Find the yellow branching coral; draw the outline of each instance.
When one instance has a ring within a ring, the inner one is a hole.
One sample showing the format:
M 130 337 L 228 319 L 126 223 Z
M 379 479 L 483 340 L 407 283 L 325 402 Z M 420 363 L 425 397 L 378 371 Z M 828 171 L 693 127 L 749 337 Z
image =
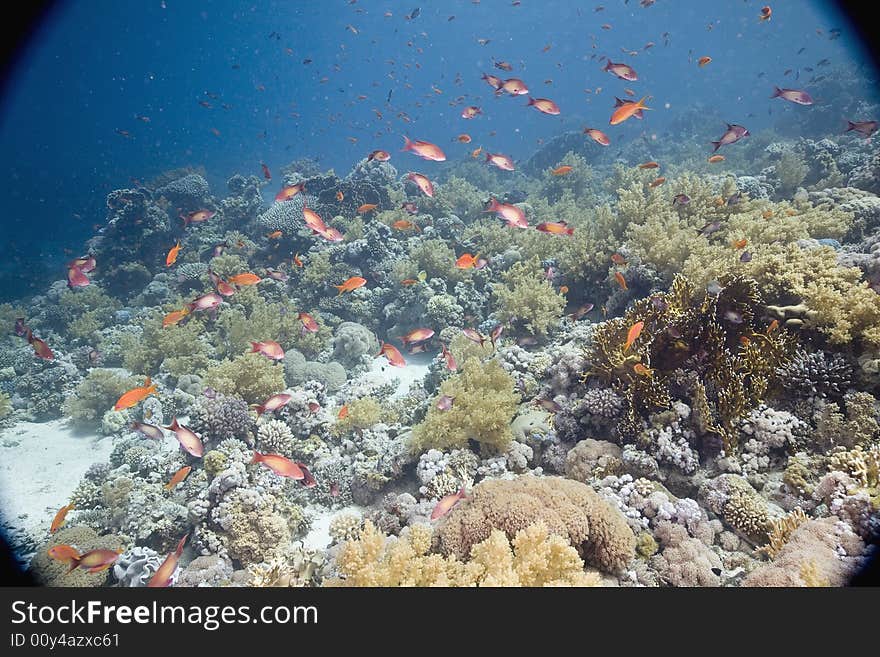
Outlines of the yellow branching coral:
M 773 560 L 785 545 L 794 531 L 802 523 L 807 520 L 807 516 L 801 508 L 796 508 L 795 510 L 784 517 L 771 522 L 768 533 L 769 543 L 757 550 L 764 555 Z
M 501 530 L 511 539 L 520 531 L 537 522 L 543 522 L 550 534 L 559 536 L 582 553 L 587 562 L 607 571 L 615 572 L 621 569 L 634 557 L 636 540 L 622 513 L 610 505 L 588 486 L 580 482 L 558 477 L 537 477 L 530 475 L 523 475 L 511 480 L 485 480 L 473 488 L 469 497 L 454 507 L 437 531 L 437 541 L 441 552 L 466 559 L 475 545 L 489 538 L 493 530 Z
M 514 390 L 514 381 L 495 359 L 484 364 L 475 358 L 471 358 L 463 364 L 461 372 L 444 381 L 441 385 L 438 397 L 445 395 L 452 398 L 452 407 L 447 410 L 439 410 L 433 402 L 425 419 L 412 429 L 412 447 L 416 450 L 462 448 L 467 446 L 469 440 L 474 440 L 487 450 L 503 450 L 512 440 L 510 425 L 520 400 L 519 396 Z
M 445 556 L 429 553 L 431 542 L 431 529 L 426 524 L 408 527 L 399 538 L 387 538 L 368 520 L 357 540 L 346 541 L 336 559 L 339 577 L 325 581 L 325 586 L 379 586 L 383 587 L 448 586 L 598 586 L 602 582 L 596 573 L 585 573 L 582 561 L 575 550 L 563 539 L 549 534 L 546 526 L 539 524 L 530 526 L 517 533 L 511 545 L 504 533 L 496 530 L 484 541 L 474 546 L 470 562 L 462 562 L 455 555 Z

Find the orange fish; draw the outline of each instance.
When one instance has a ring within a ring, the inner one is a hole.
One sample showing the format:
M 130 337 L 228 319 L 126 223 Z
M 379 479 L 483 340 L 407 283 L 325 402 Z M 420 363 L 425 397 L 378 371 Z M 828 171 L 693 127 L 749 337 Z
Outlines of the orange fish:
M 381 150 L 375 150 L 368 155 L 367 160 L 370 161 L 375 160 L 381 162 L 386 162 L 390 160 L 391 156 L 387 151 Z
M 653 109 L 648 107 L 644 104 L 648 96 L 641 98 L 638 102 L 625 102 L 615 109 L 609 121 L 610 125 L 617 125 L 632 117 L 635 113 L 641 110 L 648 110 Z
M 169 250 L 166 256 L 166 266 L 169 267 L 175 263 L 177 259 L 181 246 L 179 240 L 176 245 Z
M 406 286 L 408 286 L 416 284 L 421 282 L 416 279 L 405 279 L 401 281 L 401 285 Z
M 626 281 L 622 274 L 619 272 L 615 272 L 614 277 L 617 282 L 624 291 L 628 289 Z
M 744 336 L 740 336 L 740 341 L 743 347 L 747 347 L 751 344 L 751 340 L 748 337 Z
M 338 419 L 342 420 L 349 416 L 349 409 L 347 405 L 348 404 L 344 404 L 340 409 L 337 415 Z
M 185 215 L 180 215 L 184 222 L 185 227 L 191 223 L 201 223 L 206 221 L 215 216 L 216 212 L 208 210 L 198 210 Z
M 773 319 L 769 325 L 766 331 L 767 336 L 778 328 L 779 324 L 778 320 L 774 319 Z
M 412 141 L 405 136 L 405 144 L 402 150 L 412 152 L 416 155 L 424 159 L 434 161 L 445 161 L 446 157 L 443 151 L 437 145 L 424 141 Z
M 278 361 L 284 359 L 284 352 L 281 346 L 276 341 L 269 340 L 258 342 L 250 342 L 252 348 L 250 353 L 260 353 L 271 360 Z
M 54 360 L 54 353 L 44 340 L 34 337 L 31 331 L 28 329 L 28 340 L 34 350 L 35 355 L 40 358 L 46 360 Z
M 717 163 L 721 162 L 725 160 L 725 156 L 717 154 L 709 157 L 708 160 L 709 163 Z
M 379 356 L 384 355 L 388 361 L 390 365 L 398 367 L 405 367 L 406 362 L 398 349 L 392 345 L 382 342 L 381 345 L 380 352 L 376 355 Z
M 399 230 L 407 230 L 414 229 L 419 230 L 418 226 L 412 222 L 408 220 L 398 220 L 393 223 L 392 227 Z
M 204 446 L 200 438 L 193 431 L 177 422 L 177 418 L 174 417 L 170 426 L 164 427 L 166 429 L 174 432 L 177 439 L 183 449 L 192 456 L 201 457 L 204 452 Z
M 651 188 L 655 188 L 665 183 L 667 178 L 663 177 L 659 177 L 647 185 Z
M 373 204 L 365 203 L 358 207 L 356 212 L 359 214 L 365 214 L 375 210 L 378 206 L 377 204 Z
M 294 255 L 293 262 L 297 267 L 303 267 L 303 263 L 299 256 L 298 252 L 297 254 Z
M 624 352 L 628 351 L 628 350 L 640 335 L 644 327 L 644 321 L 640 321 L 636 323 L 629 329 L 624 347 Z
M 656 162 L 654 161 L 651 161 L 637 165 L 639 169 L 654 169 L 659 168 L 660 165 Z
M 227 282 L 241 287 L 254 285 L 259 283 L 262 279 L 257 275 L 248 272 L 234 275 L 228 278 Z
M 772 217 L 773 215 L 773 210 L 767 210 L 762 213 L 762 218 L 764 219 L 768 219 Z
M 315 212 L 309 208 L 304 206 L 303 211 L 304 221 L 309 228 L 317 233 L 325 232 L 328 229 L 322 218 Z
M 733 242 L 732 245 L 734 249 L 740 249 L 744 248 L 747 244 L 747 239 L 744 238 Z
M 649 376 L 649 377 L 653 375 L 653 370 L 648 368 L 641 363 L 636 363 L 633 367 L 634 372 L 639 375 L 644 376 Z
M 311 333 L 315 333 L 319 331 L 319 326 L 314 318 L 310 314 L 303 312 L 298 313 L 298 318 L 302 324 L 303 330 Z
M 191 312 L 189 308 L 183 308 L 183 309 L 172 311 L 165 315 L 162 322 L 163 328 L 177 324 Z
M 470 136 L 468 134 L 464 133 L 465 134 L 461 134 L 456 138 L 460 143 L 464 143 L 466 144 L 470 143 L 472 140 Z
M 72 502 L 67 505 L 60 508 L 54 517 L 50 526 L 50 534 L 53 534 L 63 526 L 68 512 L 75 509 L 75 503 Z
M 277 230 L 267 234 L 267 238 L 270 239 L 278 239 L 282 237 L 283 236 L 283 232 L 281 230 Z
M 148 582 L 147 587 L 165 587 L 170 586 L 173 580 L 173 576 L 178 564 L 179 560 L 182 555 L 184 546 L 190 534 L 186 534 L 178 544 L 175 551 L 169 554 Z
M 344 200 L 344 195 L 342 191 L 337 191 L 335 197 L 338 202 L 340 202 Z
M 70 545 L 62 544 L 60 545 L 55 545 L 47 550 L 48 555 L 54 560 L 69 564 L 74 560 L 80 558 L 80 552 Z
M 568 165 L 562 165 L 551 171 L 551 174 L 555 176 L 560 176 L 565 175 L 569 173 L 573 170 L 573 167 Z
M 364 286 L 367 282 L 365 278 L 357 276 L 355 276 L 348 279 L 340 285 L 336 285 L 332 286 L 339 290 L 338 296 L 346 292 L 350 292 Z
M 66 572 L 70 573 L 77 568 L 81 568 L 91 573 L 100 572 L 110 568 L 117 560 L 123 550 L 96 549 L 87 552 L 77 557 L 70 558 L 70 569 Z
M 542 98 L 534 98 L 530 97 L 527 106 L 533 106 L 541 112 L 550 115 L 559 115 L 561 111 L 558 105 L 553 100 Z
M 411 343 L 415 344 L 426 341 L 433 337 L 435 333 L 432 329 L 424 328 L 419 328 L 410 332 L 401 338 L 401 340 L 405 346 Z
M 474 158 L 478 158 L 482 151 L 482 147 L 478 147 L 478 148 L 471 152 L 471 157 Z
M 457 259 L 455 263 L 457 268 L 462 269 L 468 269 L 474 267 L 479 256 L 479 254 L 473 255 L 469 253 L 465 253 Z
M 255 450 L 250 464 L 261 463 L 278 475 L 284 477 L 299 480 L 304 478 L 304 474 L 299 466 L 294 462 L 279 454 L 263 454 Z
M 431 515 L 431 520 L 435 520 L 441 518 L 451 511 L 452 508 L 466 496 L 464 486 L 460 490 L 455 493 L 443 497 L 435 506 Z
M 537 225 L 536 229 L 542 232 L 553 234 L 573 235 L 574 229 L 575 228 L 567 226 L 566 222 L 543 222 Z
M 610 140 L 606 134 L 601 131 L 597 129 L 591 128 L 584 128 L 583 133 L 588 135 L 590 137 L 596 142 L 603 146 L 607 146 L 610 145 Z
M 294 185 L 284 187 L 276 194 L 275 201 L 288 201 L 298 194 L 304 192 L 305 192 L 305 182 Z
M 165 490 L 171 490 L 185 479 L 192 470 L 192 466 L 184 466 L 178 470 L 164 487 Z
M 699 67 L 703 67 L 708 64 L 712 62 L 712 58 L 708 56 L 703 56 L 698 59 L 698 65 Z
M 114 411 L 118 411 L 133 407 L 148 396 L 157 392 L 157 386 L 152 383 L 150 377 L 147 376 L 144 386 L 134 388 L 124 393 L 117 401 L 114 407 Z
M 560 286 L 559 290 L 561 294 L 565 295 L 569 292 L 569 288 L 567 285 L 564 285 Z
M 611 257 L 612 262 L 617 265 L 626 265 L 627 263 L 625 259 L 622 255 L 618 253 L 614 253 Z

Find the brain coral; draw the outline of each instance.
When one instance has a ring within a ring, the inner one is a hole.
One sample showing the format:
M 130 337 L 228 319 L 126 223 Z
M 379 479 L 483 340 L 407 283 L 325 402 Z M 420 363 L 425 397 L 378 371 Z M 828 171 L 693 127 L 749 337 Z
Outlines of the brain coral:
M 493 529 L 503 530 L 509 539 L 513 539 L 519 531 L 537 522 L 543 522 L 551 534 L 567 538 L 571 545 L 582 551 L 586 562 L 608 571 L 619 571 L 635 556 L 635 537 L 619 510 L 612 507 L 586 484 L 558 477 L 538 477 L 525 475 L 509 480 L 485 480 L 473 488 L 471 495 L 454 509 L 436 532 L 441 552 L 463 558 L 469 555 L 473 546 L 489 538 Z

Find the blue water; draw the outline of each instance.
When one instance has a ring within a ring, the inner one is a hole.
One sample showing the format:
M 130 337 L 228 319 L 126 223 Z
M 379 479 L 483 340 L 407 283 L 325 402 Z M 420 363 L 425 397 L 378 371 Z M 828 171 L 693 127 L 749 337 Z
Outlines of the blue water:
M 406 19 L 419 3 L 384 1 L 267 2 L 155 0 L 137 3 L 93 0 L 61 4 L 37 33 L 9 84 L 0 117 L 0 146 L 6 155 L 0 187 L 7 258 L 0 272 L 0 299 L 15 297 L 63 276 L 62 266 L 104 220 L 106 193 L 179 166 L 204 165 L 214 193 L 223 195 L 225 179 L 235 172 L 259 174 L 262 161 L 274 172 L 296 158 L 311 157 L 342 174 L 376 147 L 396 152 L 404 134 L 443 145 L 450 160 L 466 158 L 476 145 L 523 160 L 543 141 L 563 131 L 590 126 L 606 129 L 614 94 L 650 95 L 652 111 L 644 122 L 630 121 L 614 129 L 617 142 L 646 133 L 657 139 L 679 138 L 663 131 L 681 112 L 706 111 L 705 142 L 720 136 L 719 118 L 758 129 L 786 123 L 797 126 L 799 108 L 770 98 L 774 84 L 802 88 L 824 58 L 865 78 L 865 94 L 874 93 L 874 74 L 850 26 L 831 3 L 791 0 L 774 2 L 771 22 L 759 22 L 760 1 L 659 0 L 647 8 L 635 1 L 579 2 L 524 0 L 516 7 L 508 0 L 423 2 L 418 18 Z M 554 99 L 563 111 L 553 118 L 526 107 L 526 98 L 496 97 L 479 76 L 484 72 L 524 78 L 535 96 Z M 630 84 L 602 71 L 601 55 L 635 66 L 640 79 Z M 470 122 L 459 117 L 462 106 L 481 105 L 485 114 Z M 470 146 L 451 141 L 462 131 L 474 137 Z M 513 64 L 510 74 L 492 67 L 495 60 Z M 705 54 L 714 60 L 700 70 L 694 62 Z M 841 38 L 828 39 L 831 28 L 841 28 Z

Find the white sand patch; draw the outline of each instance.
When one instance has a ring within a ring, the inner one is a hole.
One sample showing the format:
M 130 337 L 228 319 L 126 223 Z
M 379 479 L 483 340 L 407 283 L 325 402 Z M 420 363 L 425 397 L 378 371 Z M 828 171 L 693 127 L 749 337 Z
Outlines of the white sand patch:
M 309 532 L 302 540 L 304 547 L 321 551 L 327 548 L 330 544 L 332 539 L 329 533 L 329 529 L 331 521 L 335 516 L 353 512 L 363 515 L 364 509 L 358 505 L 353 505 L 339 509 L 332 510 L 317 506 L 309 505 L 305 510 L 310 513 L 312 520 Z
M 404 353 L 404 358 L 407 364 L 404 368 L 391 366 L 384 357 L 374 359 L 369 370 L 356 379 L 368 382 L 377 382 L 382 385 L 395 379 L 400 379 L 396 390 L 390 398 L 399 398 L 405 396 L 413 384 L 422 381 L 428 373 L 430 363 L 433 359 L 433 354 L 429 353 L 408 354 Z
M 21 558 L 47 539 L 49 527 L 58 509 L 69 503 L 71 494 L 89 467 L 94 463 L 107 460 L 113 446 L 112 438 L 79 433 L 72 430 L 65 419 L 41 423 L 22 422 L 0 433 L 0 520 L 9 539 Z M 69 519 L 74 518 L 75 512 L 71 512 Z

